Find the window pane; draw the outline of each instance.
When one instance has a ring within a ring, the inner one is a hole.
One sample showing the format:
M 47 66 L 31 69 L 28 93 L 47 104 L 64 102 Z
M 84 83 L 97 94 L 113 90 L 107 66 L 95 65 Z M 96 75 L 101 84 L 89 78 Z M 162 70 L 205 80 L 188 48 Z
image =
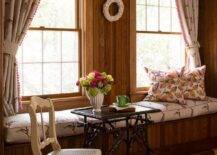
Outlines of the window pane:
M 61 32 L 51 31 L 44 31 L 43 34 L 43 61 L 46 62 L 60 62 L 61 60 Z
M 136 3 L 137 4 L 147 5 L 146 4 L 146 0 L 137 0 Z
M 61 92 L 61 63 L 45 63 L 43 66 L 43 94 L 57 94 Z
M 79 59 L 79 50 L 80 40 L 79 31 L 77 25 L 78 20 L 77 15 L 77 5 L 80 0 L 42 0 L 37 11 L 33 21 L 30 27 L 38 27 L 39 29 L 35 29 L 29 30 L 22 44 L 19 48 L 16 56 L 18 61 L 18 67 L 21 85 L 21 96 L 43 95 L 56 94 L 78 92 L 79 88 L 75 85 L 78 78 L 80 62 Z M 47 29 L 41 29 L 39 28 L 44 27 Z
M 70 93 L 74 92 L 78 92 L 78 88 L 75 84 L 78 79 L 79 67 L 79 34 L 78 32 L 64 31 L 43 31 L 43 35 L 41 31 L 28 31 L 34 34 L 30 37 L 32 40 L 28 45 L 26 41 L 28 38 L 24 40 L 23 44 L 20 47 L 17 54 L 19 71 L 21 86 L 21 95 L 24 96 L 36 95 L 51 94 Z M 38 39 L 34 36 L 39 36 L 44 41 L 33 42 Z M 23 61 L 23 56 L 26 61 Z M 36 74 L 31 72 L 36 71 Z M 44 48 L 37 48 L 42 46 Z M 41 60 L 43 56 L 43 61 Z M 29 46 L 23 46 L 27 45 Z
M 39 27 L 41 26 L 55 28 L 76 28 L 76 0 L 41 0 L 38 10 L 36 13 L 36 14 L 31 25 L 33 27 Z
M 23 62 L 41 62 L 42 60 L 42 32 L 40 31 L 28 31 L 27 35 L 26 35 L 24 40 L 23 43 Z
M 182 67 L 184 64 L 184 52 L 182 39 L 181 35 L 151 34 L 145 34 L 139 33 L 141 34 L 137 34 L 137 83 L 137 87 L 142 87 L 146 86 L 150 83 L 149 82 L 145 74 L 144 67 L 147 67 L 152 69 L 161 70 L 166 70 L 178 68 Z
M 147 5 L 151 5 L 158 6 L 158 0 L 147 0 Z
M 176 8 L 173 8 L 172 11 L 172 31 L 175 32 L 181 32 L 180 24 L 178 16 L 178 13 Z
M 147 30 L 152 31 L 158 31 L 158 7 L 153 7 L 149 6 L 148 8 L 147 6 Z
M 21 89 L 24 89 L 20 92 L 24 93 L 20 95 L 26 96 L 35 95 L 41 95 L 42 93 L 42 65 L 40 64 L 23 64 L 23 72 L 22 85 Z
M 176 8 L 176 4 L 175 0 L 171 0 L 171 6 L 175 8 Z
M 16 56 L 17 62 L 22 62 L 22 58 L 23 54 L 22 55 L 23 46 L 22 45 L 18 47 L 18 50 Z
M 136 16 L 137 20 L 136 18 L 137 24 L 136 22 L 137 30 L 146 30 L 146 6 L 144 5 L 137 5 L 137 9 L 136 7 L 137 13 L 136 11 L 137 18 Z
M 62 32 L 62 61 L 73 61 L 78 62 L 79 58 L 78 54 L 79 54 L 78 46 L 79 48 L 78 32 Z
M 160 6 L 169 7 L 171 6 L 171 0 L 160 0 Z
M 77 85 L 76 87 L 76 83 L 77 81 L 79 76 L 78 73 L 79 64 L 77 63 L 63 63 L 62 66 L 62 92 L 65 93 L 73 92 L 77 92 L 79 91 Z
M 163 31 L 170 32 L 171 30 L 171 8 L 165 7 L 160 7 L 160 30 Z

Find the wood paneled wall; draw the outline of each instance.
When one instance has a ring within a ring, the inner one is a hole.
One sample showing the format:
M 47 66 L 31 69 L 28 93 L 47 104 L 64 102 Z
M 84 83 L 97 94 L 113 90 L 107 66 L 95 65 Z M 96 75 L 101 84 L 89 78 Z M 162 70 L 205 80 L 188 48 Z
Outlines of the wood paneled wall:
M 217 14 L 217 0 L 200 0 L 199 19 L 199 41 L 201 45 L 200 51 L 201 53 L 202 62 L 207 66 L 206 79 L 206 87 L 207 95 L 214 97 L 217 97 L 217 18 L 216 20 Z
M 122 0 L 125 6 L 123 15 L 119 21 L 115 22 L 110 22 L 105 19 L 102 12 L 103 6 L 106 0 L 91 0 L 93 4 L 93 59 L 94 65 L 93 63 L 93 68 L 101 71 L 105 71 L 113 76 L 115 80 L 115 84 L 112 90 L 111 95 L 107 97 L 107 101 L 111 103 L 115 100 L 115 96 L 121 94 L 130 94 L 130 79 L 129 75 L 130 71 L 129 72 L 130 64 L 130 25 L 130 0 Z M 115 8 L 110 9 L 116 9 Z

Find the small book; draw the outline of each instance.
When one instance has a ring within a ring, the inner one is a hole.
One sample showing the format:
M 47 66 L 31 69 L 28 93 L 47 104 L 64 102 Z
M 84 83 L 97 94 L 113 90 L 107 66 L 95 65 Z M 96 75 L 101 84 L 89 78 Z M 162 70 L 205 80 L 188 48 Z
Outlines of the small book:
M 110 106 L 110 111 L 115 112 L 135 112 L 135 107 L 131 105 L 130 105 L 126 107 L 119 107 L 113 104 L 113 105 Z

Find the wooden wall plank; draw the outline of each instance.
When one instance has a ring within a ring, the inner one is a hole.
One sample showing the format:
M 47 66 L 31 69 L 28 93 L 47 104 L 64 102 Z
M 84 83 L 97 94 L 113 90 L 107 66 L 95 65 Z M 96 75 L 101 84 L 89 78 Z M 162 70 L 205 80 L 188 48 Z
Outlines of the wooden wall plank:
M 130 59 L 129 61 L 130 55 L 130 20 L 129 22 L 130 14 L 130 0 L 123 0 L 125 7 L 124 13 L 122 17 L 118 21 L 114 22 L 110 22 L 106 20 L 102 12 L 104 0 L 93 0 L 93 28 L 94 26 L 93 35 L 93 49 L 94 53 L 93 55 L 94 69 L 101 71 L 105 71 L 113 76 L 115 80 L 115 83 L 112 90 L 110 95 L 106 97 L 107 104 L 111 104 L 115 99 L 115 95 L 125 94 L 129 95 L 130 89 L 130 80 L 129 75 Z M 116 9 L 111 7 L 111 11 Z
M 217 22 L 216 18 L 217 14 L 217 1 L 215 0 L 200 0 L 199 19 L 199 41 L 201 45 L 200 52 L 201 52 L 202 62 L 207 66 L 206 79 L 206 87 L 207 95 L 214 97 L 217 97 L 217 47 Z

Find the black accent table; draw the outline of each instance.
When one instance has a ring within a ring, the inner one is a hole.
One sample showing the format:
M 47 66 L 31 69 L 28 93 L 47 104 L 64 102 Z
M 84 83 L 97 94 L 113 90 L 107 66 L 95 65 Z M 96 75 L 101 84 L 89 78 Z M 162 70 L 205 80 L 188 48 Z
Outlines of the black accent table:
M 106 106 L 102 107 L 102 111 L 99 113 L 94 113 L 92 108 L 91 107 L 76 109 L 72 111 L 71 112 L 71 113 L 83 116 L 84 133 L 85 138 L 84 141 L 84 147 L 90 147 L 99 133 L 101 133 L 105 134 L 109 131 L 112 131 L 114 139 L 114 142 L 111 149 L 110 147 L 108 151 L 106 154 L 108 154 L 116 150 L 122 141 L 125 141 L 126 145 L 126 151 L 127 155 L 129 155 L 130 151 L 131 143 L 137 138 L 141 139 L 142 143 L 146 150 L 146 155 L 150 155 L 151 154 L 151 150 L 148 141 L 148 125 L 149 125 L 154 122 L 149 120 L 148 115 L 149 113 L 153 113 L 158 112 L 161 110 L 147 107 L 137 106 L 139 105 L 134 105 L 135 109 L 135 111 L 127 112 L 116 112 L 112 111 L 110 107 Z M 114 124 L 116 122 L 120 122 L 124 120 L 126 124 L 125 128 L 126 134 L 122 137 L 120 133 L 120 128 L 116 128 Z M 90 118 L 96 119 L 96 121 L 88 121 L 89 117 Z

